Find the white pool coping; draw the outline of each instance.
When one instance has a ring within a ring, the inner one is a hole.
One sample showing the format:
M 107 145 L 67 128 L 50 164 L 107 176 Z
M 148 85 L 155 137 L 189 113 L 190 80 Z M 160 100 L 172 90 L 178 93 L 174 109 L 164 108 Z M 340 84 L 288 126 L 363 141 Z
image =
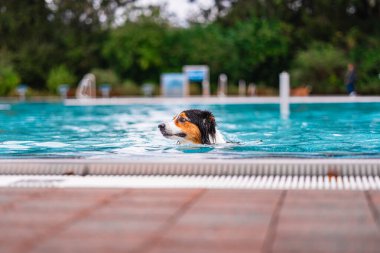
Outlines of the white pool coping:
M 9 188 L 9 187 L 16 188 L 116 188 L 163 188 L 167 189 L 174 188 L 178 189 L 191 188 L 216 189 L 260 189 L 283 190 L 380 190 L 380 176 L 340 176 L 336 177 L 322 176 L 272 176 L 274 175 L 266 176 L 84 176 L 36 176 L 32 175 L 4 176 L 0 176 L 0 187 Z
M 239 189 L 316 190 L 380 190 L 380 159 L 252 159 L 218 160 L 205 159 L 180 161 L 171 159 L 165 160 L 102 160 L 80 159 L 13 159 L 8 160 L 0 160 L 0 187 L 30 188 L 145 188 L 169 188 Z
M 181 160 L 171 159 L 160 160 L 154 159 L 121 159 L 105 160 L 83 159 L 14 159 L 0 160 L 0 175 L 57 175 L 104 176 L 108 175 L 137 176 L 143 175 L 158 176 L 271 176 L 286 176 L 291 175 L 304 176 L 308 175 L 323 176 L 329 175 L 348 176 L 380 176 L 380 159 L 274 159 L 213 159 L 184 160 L 182 157 Z
M 64 104 L 68 106 L 83 106 L 106 105 L 117 105 L 140 104 L 162 104 L 166 105 L 175 104 L 275 104 L 280 102 L 279 97 L 219 97 L 212 96 L 208 97 L 191 97 L 177 98 L 155 97 L 132 97 L 128 98 L 124 97 L 106 98 L 80 99 L 68 99 L 64 100 Z M 380 103 L 380 96 L 308 96 L 306 97 L 290 97 L 289 102 L 292 103 L 371 103 Z

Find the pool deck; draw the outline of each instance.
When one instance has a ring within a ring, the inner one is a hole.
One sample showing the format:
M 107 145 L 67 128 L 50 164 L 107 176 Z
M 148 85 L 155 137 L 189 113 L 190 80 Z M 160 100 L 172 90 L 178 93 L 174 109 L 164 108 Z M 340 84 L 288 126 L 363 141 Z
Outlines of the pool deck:
M 344 175 L 357 177 L 378 176 L 380 164 L 378 159 L 268 159 L 185 162 L 171 161 L 140 161 L 44 160 L 4 160 L 0 162 L 0 253 L 103 252 L 159 253 L 214 253 L 277 252 L 282 253 L 321 252 L 378 252 L 380 247 L 380 191 L 360 188 L 350 190 L 325 188 L 321 190 L 288 187 L 284 189 L 250 189 L 197 187 L 146 187 L 119 185 L 128 175 L 137 180 L 146 175 L 176 176 L 202 175 L 207 178 L 211 176 L 232 176 L 259 176 L 269 172 L 278 175 L 294 175 L 308 173 L 334 179 Z M 97 179 L 96 184 L 79 187 L 68 182 L 78 180 L 83 181 Z M 102 182 L 111 182 L 105 187 L 101 187 Z M 39 184 L 35 178 L 42 180 Z
M 380 191 L 315 191 L 285 190 L 221 190 L 199 189 L 71 189 L 45 188 L 0 188 L 0 252 L 31 252 L 35 253 L 52 252 L 102 252 L 201 253 L 278 252 L 282 253 L 313 252 L 379 252 L 380 244 Z
M 251 253 L 257 252 L 271 253 L 333 253 L 380 252 L 380 190 L 287 190 L 249 189 L 174 188 L 82 187 L 32 187 L 11 181 L 0 188 L 0 253 L 58 253 L 62 252 L 89 253 L 105 252 L 158 253 Z M 172 160 L 158 161 L 154 160 L 136 161 L 111 160 L 51 159 L 34 160 L 0 160 L 0 185 L 5 182 L 3 176 L 37 175 L 64 176 L 69 178 L 80 177 L 86 178 L 109 175 L 120 177 L 127 175 L 174 175 L 178 174 L 211 176 L 220 175 L 250 176 L 293 175 L 306 175 L 325 176 L 335 178 L 346 175 L 359 176 L 374 175 L 379 176 L 380 164 L 379 159 L 267 159 L 183 161 Z

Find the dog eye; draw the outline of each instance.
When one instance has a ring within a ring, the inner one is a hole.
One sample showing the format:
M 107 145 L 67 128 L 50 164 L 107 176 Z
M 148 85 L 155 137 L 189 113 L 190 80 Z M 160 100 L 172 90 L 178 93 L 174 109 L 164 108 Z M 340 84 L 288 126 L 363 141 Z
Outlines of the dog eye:
M 182 123 L 186 122 L 186 119 L 181 117 L 177 120 L 180 120 L 178 121 Z

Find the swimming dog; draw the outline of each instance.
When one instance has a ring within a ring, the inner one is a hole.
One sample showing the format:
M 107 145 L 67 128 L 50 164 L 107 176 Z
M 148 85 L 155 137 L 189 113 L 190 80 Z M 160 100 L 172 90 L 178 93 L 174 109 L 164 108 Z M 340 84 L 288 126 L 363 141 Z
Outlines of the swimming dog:
M 221 144 L 226 142 L 221 134 L 216 127 L 215 119 L 212 113 L 208 111 L 200 110 L 195 110 L 193 109 L 184 111 L 175 116 L 172 121 L 166 123 L 162 123 L 158 125 L 158 127 L 163 136 L 170 139 L 177 140 L 179 144 L 189 143 L 200 144 Z

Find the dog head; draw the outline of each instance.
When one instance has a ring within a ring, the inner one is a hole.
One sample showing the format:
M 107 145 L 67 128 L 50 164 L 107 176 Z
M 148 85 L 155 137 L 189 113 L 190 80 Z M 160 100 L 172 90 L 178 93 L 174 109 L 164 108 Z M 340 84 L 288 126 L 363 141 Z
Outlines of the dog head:
M 180 113 L 174 117 L 172 121 L 160 124 L 158 126 L 163 136 L 167 138 L 177 140 L 181 143 L 185 142 L 189 142 L 197 144 L 213 144 L 217 141 L 215 140 L 216 132 L 216 124 L 215 119 L 212 113 L 208 111 L 198 110 L 187 110 Z

